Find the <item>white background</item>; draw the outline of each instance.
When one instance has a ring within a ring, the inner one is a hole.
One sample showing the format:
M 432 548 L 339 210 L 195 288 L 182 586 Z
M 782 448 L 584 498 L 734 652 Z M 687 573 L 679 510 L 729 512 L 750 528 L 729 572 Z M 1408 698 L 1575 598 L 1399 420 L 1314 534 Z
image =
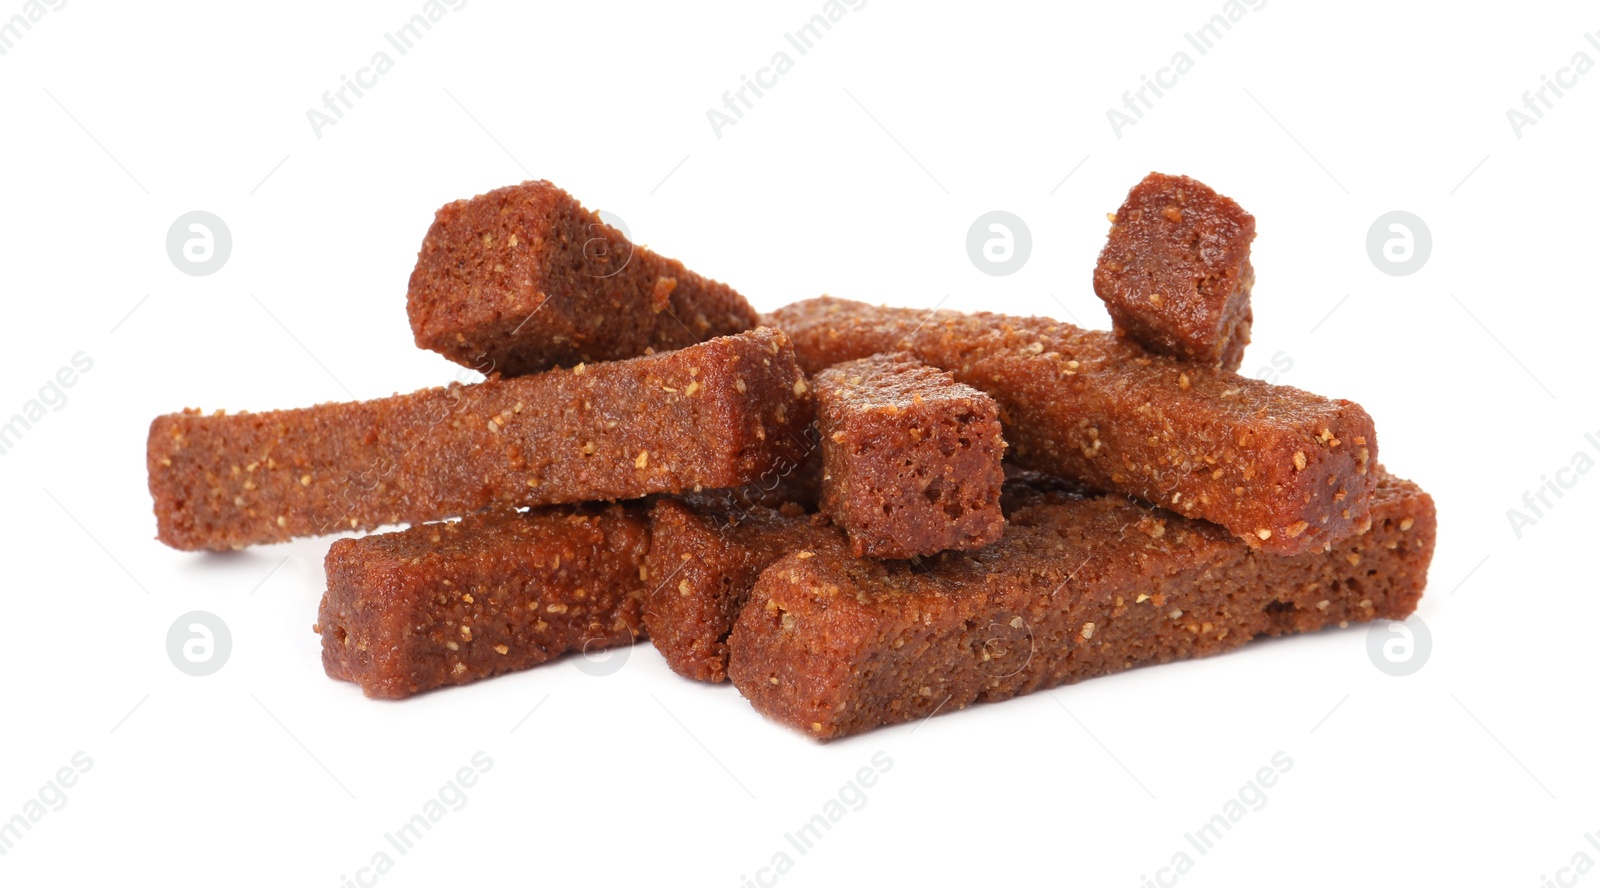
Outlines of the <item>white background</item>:
M 624 882 L 736 886 L 788 851 L 783 886 L 928 882 L 1142 885 L 1182 849 L 1196 859 L 1179 885 L 1542 884 L 1600 832 L 1600 782 L 1593 751 L 1596 602 L 1593 540 L 1600 471 L 1585 476 L 1518 539 L 1505 513 L 1600 435 L 1594 380 L 1597 72 L 1587 74 L 1518 139 L 1505 113 L 1583 49 L 1600 18 L 1579 3 L 1497 10 L 1355 1 L 1333 7 L 1273 1 L 1249 12 L 1203 57 L 1183 39 L 1224 4 L 923 4 L 870 0 L 801 57 L 783 40 L 822 4 L 465 4 L 401 57 L 382 38 L 422 7 L 420 0 L 378 4 L 69 3 L 38 20 L 0 59 L 0 257 L 5 275 L 0 420 L 20 408 L 79 351 L 94 364 L 0 461 L 5 625 L 0 653 L 0 819 L 16 814 L 81 749 L 94 766 L 0 861 L 4 885 L 101 884 L 148 872 L 165 884 L 342 885 L 479 750 L 494 767 L 379 884 Z M 888 303 L 1038 313 L 1108 326 L 1089 284 L 1110 209 L 1150 169 L 1193 174 L 1256 214 L 1256 335 L 1244 371 L 1291 362 L 1278 381 L 1361 402 L 1379 422 L 1382 461 L 1438 498 L 1441 539 L 1419 615 L 1432 632 L 1431 658 L 1414 676 L 1386 676 L 1367 657 L 1365 627 L 1255 645 L 1223 658 L 1144 670 L 821 746 L 757 716 L 732 688 L 677 680 L 647 644 L 602 678 L 570 661 L 397 704 L 376 702 L 322 674 L 314 622 L 327 538 L 206 557 L 157 544 L 143 462 L 149 420 L 182 407 L 265 409 L 385 395 L 450 381 L 455 366 L 412 345 L 403 296 L 418 244 L 439 204 L 528 178 L 548 178 L 626 221 L 637 240 L 741 289 L 762 309 L 823 293 Z M 1026 220 L 1034 252 L 1017 274 L 991 278 L 967 259 L 965 233 L 978 214 L 998 208 Z M 169 625 L 196 608 L 218 614 L 232 630 L 232 658 L 209 678 L 180 674 L 164 650 Z M 172 220 L 199 208 L 226 220 L 234 251 L 213 276 L 181 274 L 164 250 Z M 1397 208 L 1426 220 L 1434 251 L 1416 275 L 1384 275 L 1365 253 L 1368 226 Z M 1295 763 L 1267 798 L 1203 857 L 1183 841 L 1280 750 Z M 784 842 L 880 750 L 894 766 L 807 855 Z M 795 66 L 719 140 L 705 113 L 783 48 Z M 1182 49 L 1195 65 L 1119 140 L 1105 113 Z M 305 113 L 382 49 L 395 67 L 318 139 Z

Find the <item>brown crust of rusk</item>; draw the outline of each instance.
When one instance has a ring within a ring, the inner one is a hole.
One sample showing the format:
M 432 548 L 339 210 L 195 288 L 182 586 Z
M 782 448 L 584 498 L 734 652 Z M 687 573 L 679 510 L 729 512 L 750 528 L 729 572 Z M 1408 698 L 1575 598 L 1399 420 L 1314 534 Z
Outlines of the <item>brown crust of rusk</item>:
M 321 603 L 316 631 L 322 636 L 324 668 L 330 677 L 357 682 L 368 697 L 401 698 L 439 687 L 464 684 L 540 664 L 566 653 L 630 644 L 643 634 L 644 561 L 649 545 L 649 525 L 642 508 L 613 506 L 596 508 L 547 508 L 523 514 L 510 509 L 469 516 L 458 522 L 419 525 L 403 531 L 335 541 L 325 560 L 328 587 Z
M 1437 529 L 1433 500 L 1412 483 L 1385 477 L 1374 497 L 1372 528 L 1336 542 L 1331 552 L 1283 556 L 1249 548 L 1212 525 L 1132 504 L 1122 497 L 1046 500 L 1013 511 L 1004 540 L 976 553 L 946 553 L 919 565 L 843 558 L 821 551 L 789 555 L 762 572 L 730 638 L 729 677 L 759 712 L 818 739 L 831 739 L 1142 666 L 1222 653 L 1260 636 L 1274 636 L 1375 619 L 1403 619 L 1415 609 L 1425 584 Z
M 1005 448 L 997 406 L 991 397 L 904 353 L 878 355 L 830 367 L 814 376 L 823 467 L 820 508 L 849 535 L 855 556 L 910 558 L 952 549 L 976 549 L 1000 539 L 1005 526 L 999 503 L 1004 474 L 1001 463 Z
M 1095 292 L 1103 300 L 1119 334 L 1130 336 L 1150 351 L 1237 371 L 1250 337 L 1252 314 L 1249 301 L 1254 278 L 1249 249 L 1255 236 L 1255 219 L 1234 201 L 1189 177 L 1152 173 L 1132 188 L 1115 214 L 1106 245 L 1099 256 L 1093 279 Z
M 523 506 L 634 498 L 653 493 L 746 485 L 805 455 L 814 402 L 786 335 L 763 328 L 663 354 L 464 386 L 457 385 L 375 400 L 272 412 L 209 416 L 193 411 L 157 417 L 150 427 L 147 464 L 160 541 L 179 549 L 223 549 L 404 522 L 413 523 L 466 514 L 491 505 Z
M 675 496 L 695 509 L 735 518 L 749 510 L 796 507 L 808 512 L 816 510 L 819 502 L 822 473 L 821 447 L 817 427 L 813 424 L 802 431 L 799 457 L 781 460 L 750 483 L 737 487 L 683 491 Z
M 484 372 L 513 376 L 579 363 L 621 359 L 682 347 L 756 327 L 758 316 L 738 292 L 636 244 L 548 181 L 530 181 L 448 204 L 439 209 L 420 249 L 407 294 L 407 308 L 417 345 Z
M 957 380 L 989 393 L 999 403 L 1010 459 L 1021 467 L 1080 480 L 1096 488 L 1133 495 L 1182 515 L 1219 523 L 1250 544 L 1287 554 L 1318 549 L 1365 526 L 1378 451 L 1372 418 L 1359 405 L 1253 379 L 1215 368 L 1152 354 L 1108 332 L 1090 331 L 1046 318 L 890 308 L 824 297 L 779 308 L 770 321 L 791 335 L 802 367 L 809 372 L 880 352 L 904 350 L 927 363 L 953 372 Z
M 699 509 L 671 499 L 661 499 L 652 510 L 652 548 L 647 562 L 651 579 L 645 602 L 644 621 L 654 644 L 677 674 L 698 681 L 719 682 L 725 681 L 728 655 L 726 639 L 759 574 L 770 564 L 792 551 L 831 545 L 845 552 L 844 539 L 819 515 L 807 515 L 794 505 L 780 510 L 748 505 L 731 514 Z

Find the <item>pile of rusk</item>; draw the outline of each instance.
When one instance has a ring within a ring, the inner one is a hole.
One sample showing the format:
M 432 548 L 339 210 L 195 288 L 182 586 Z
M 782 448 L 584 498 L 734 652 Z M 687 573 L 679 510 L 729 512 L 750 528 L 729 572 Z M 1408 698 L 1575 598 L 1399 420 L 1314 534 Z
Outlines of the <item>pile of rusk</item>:
M 1093 277 L 1115 332 L 1090 331 L 1046 318 L 879 307 L 822 296 L 759 317 L 736 291 L 633 244 L 550 182 L 527 182 L 439 209 L 410 280 L 407 307 L 417 344 L 484 373 L 488 379 L 370 401 L 262 413 L 182 412 L 158 417 L 149 429 L 148 470 L 161 542 L 183 550 L 218 550 L 409 523 L 409 529 L 342 539 L 331 546 L 318 622 L 327 674 L 358 683 L 369 697 L 397 698 L 527 668 L 565 654 L 651 639 L 677 673 L 696 680 L 733 683 L 760 713 L 824 740 L 1140 666 L 1224 652 L 1256 638 L 1410 615 L 1424 588 L 1437 525 L 1431 497 L 1380 467 L 1373 421 L 1359 405 L 1237 375 L 1251 327 L 1253 217 L 1194 179 L 1151 174 L 1119 208 Z

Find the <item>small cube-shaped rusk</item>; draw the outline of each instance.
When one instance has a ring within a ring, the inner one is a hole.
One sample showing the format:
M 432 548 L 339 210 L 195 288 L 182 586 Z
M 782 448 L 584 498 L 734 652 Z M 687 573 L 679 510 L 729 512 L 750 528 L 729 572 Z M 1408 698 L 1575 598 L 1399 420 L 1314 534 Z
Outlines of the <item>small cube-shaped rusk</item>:
M 1189 177 L 1152 173 L 1133 188 L 1113 218 L 1113 224 L 1094 271 L 1094 290 L 1105 304 L 1119 334 L 1130 336 L 1150 351 L 1236 371 L 1250 338 L 1252 315 L 1249 296 L 1255 279 L 1249 251 L 1255 235 L 1255 219 L 1234 201 Z
M 330 677 L 358 683 L 368 697 L 399 698 L 440 687 L 458 685 L 538 665 L 563 654 L 631 643 L 643 634 L 642 607 L 649 534 L 647 515 L 636 507 L 539 508 L 526 513 L 508 509 L 469 516 L 458 522 L 422 524 L 403 531 L 335 541 L 326 558 L 327 585 L 316 628 L 322 637 L 324 668 Z
M 644 619 L 653 643 L 674 671 L 687 678 L 717 683 L 726 680 L 727 637 L 760 572 L 773 562 L 794 551 L 831 545 L 844 552 L 845 542 L 821 515 L 808 515 L 793 505 L 777 510 L 745 502 L 730 512 L 699 509 L 671 499 L 662 499 L 652 510 L 652 547 L 647 561 L 650 577 Z
M 160 540 L 179 549 L 224 549 L 399 523 L 416 523 L 465 514 L 493 505 L 526 506 L 635 498 L 654 493 L 743 486 L 804 458 L 813 415 L 812 396 L 784 334 L 761 329 L 651 356 L 430 390 L 370 401 L 255 414 L 211 415 L 188 412 L 157 417 L 149 431 L 147 463 Z
M 814 377 L 823 464 L 821 507 L 849 536 L 856 556 L 910 558 L 952 549 L 975 549 L 1001 538 L 1005 524 L 999 502 L 1004 476 L 1002 461 L 1005 447 L 996 403 L 991 397 L 904 353 L 876 355 L 829 368 Z
M 409 285 L 407 309 L 417 344 L 482 372 L 512 376 L 585 362 L 622 359 L 681 347 L 756 327 L 758 316 L 738 292 L 636 244 L 561 189 L 546 181 L 529 181 L 441 207 L 421 247 Z
M 1435 545 L 1436 517 L 1433 500 L 1412 483 L 1384 476 L 1373 498 L 1371 529 L 1335 541 L 1331 551 L 1286 556 L 1250 548 L 1214 525 L 1138 505 L 1118 495 L 1084 498 L 1050 494 L 1014 510 L 1003 540 L 975 553 L 947 552 L 919 564 L 842 557 L 827 549 L 797 552 L 774 563 L 760 575 L 730 637 L 729 677 L 759 712 L 818 739 L 837 738 L 1142 666 L 1223 653 L 1261 636 L 1275 636 L 1376 619 L 1402 620 L 1417 607 Z

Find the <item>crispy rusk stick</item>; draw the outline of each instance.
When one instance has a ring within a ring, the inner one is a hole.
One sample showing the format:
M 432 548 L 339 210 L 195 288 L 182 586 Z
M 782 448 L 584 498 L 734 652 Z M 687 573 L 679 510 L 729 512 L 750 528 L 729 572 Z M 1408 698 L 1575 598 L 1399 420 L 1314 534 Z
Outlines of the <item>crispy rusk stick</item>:
M 635 498 L 646 494 L 749 484 L 779 465 L 793 465 L 806 451 L 813 410 L 811 395 L 784 334 L 763 329 L 653 356 L 359 402 L 263 413 L 212 415 L 189 412 L 158 417 L 151 425 L 148 446 L 149 481 L 162 542 L 179 549 L 224 549 L 403 522 L 420 522 L 464 514 L 495 504 L 517 506 Z
M 407 305 L 416 343 L 468 367 L 513 376 L 583 362 L 623 359 L 691 345 L 709 338 L 749 330 L 757 325 L 757 315 L 738 292 L 634 243 L 564 191 L 546 181 L 531 181 L 449 204 L 440 209 L 422 244 L 409 286 Z
M 835 738 L 1147 665 L 1222 653 L 1263 635 L 1274 636 L 1375 619 L 1402 619 L 1414 611 L 1425 584 L 1437 529 L 1433 501 L 1414 484 L 1385 476 L 1374 495 L 1372 528 L 1336 542 L 1331 552 L 1285 556 L 1249 548 L 1213 525 L 1132 504 L 1120 496 L 1077 499 L 1055 493 L 1011 512 L 1003 541 L 973 553 L 948 552 L 917 564 L 853 559 L 830 547 L 788 555 L 762 572 L 729 640 L 731 680 L 759 712 L 819 739 Z
M 438 687 L 463 684 L 537 665 L 566 653 L 630 644 L 643 634 L 644 557 L 649 547 L 648 519 L 639 507 L 550 507 L 523 513 L 507 509 L 469 516 L 458 522 L 422 524 L 403 531 L 335 541 L 326 558 L 327 590 L 321 603 L 316 631 L 323 637 L 323 664 L 329 677 L 357 682 L 368 697 L 400 698 Z
M 824 297 L 778 309 L 770 321 L 792 336 L 801 365 L 808 372 L 880 352 L 907 351 L 998 400 L 1010 459 L 1021 467 L 1077 479 L 1100 489 L 1130 494 L 1185 516 L 1217 522 L 1253 545 L 1285 554 L 1318 549 L 1365 526 L 1378 451 L 1372 419 L 1360 405 L 1243 377 L 1227 371 L 1150 354 L 1108 332 L 1088 331 L 1046 318 L 890 308 Z

